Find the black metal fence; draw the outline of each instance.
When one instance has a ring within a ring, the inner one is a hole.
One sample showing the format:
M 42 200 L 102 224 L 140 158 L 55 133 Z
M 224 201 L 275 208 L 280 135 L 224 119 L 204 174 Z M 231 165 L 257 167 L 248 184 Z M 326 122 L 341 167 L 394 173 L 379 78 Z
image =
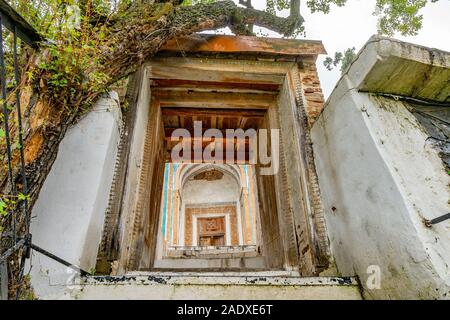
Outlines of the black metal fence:
M 8 298 L 8 285 L 10 275 L 17 277 L 16 283 L 20 284 L 23 280 L 25 261 L 29 257 L 31 245 L 30 224 L 30 214 L 28 202 L 28 183 L 25 172 L 25 158 L 24 154 L 22 118 L 23 111 L 21 104 L 19 85 L 21 76 L 18 55 L 19 42 L 23 46 L 37 47 L 42 38 L 5 0 L 0 0 L 0 75 L 2 118 L 2 139 L 4 139 L 6 153 L 1 156 L 6 157 L 6 167 L 8 171 L 7 194 L 1 195 L 4 216 L 3 220 L 7 228 L 0 233 L 2 240 L 0 250 L 0 295 L 2 299 Z M 20 181 L 15 179 L 12 148 L 14 144 L 19 160 L 18 166 Z M 8 262 L 12 255 L 17 255 L 20 262 L 18 269 L 13 273 L 9 270 Z M 15 127 L 15 137 L 11 136 L 12 123 Z M 12 97 L 14 101 L 13 108 L 8 104 Z M 7 61 L 5 54 L 13 58 Z M 20 288 L 15 295 L 19 298 Z M 20 182 L 20 191 L 16 186 Z M 7 66 L 8 61 L 13 66 Z

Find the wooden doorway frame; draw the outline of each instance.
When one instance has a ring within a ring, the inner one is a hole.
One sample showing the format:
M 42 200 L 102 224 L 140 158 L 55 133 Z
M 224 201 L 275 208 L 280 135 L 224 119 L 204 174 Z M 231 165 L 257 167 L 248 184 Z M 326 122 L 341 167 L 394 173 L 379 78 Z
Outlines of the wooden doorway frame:
M 119 249 L 116 257 L 117 265 L 113 273 L 120 274 L 128 271 L 151 267 L 153 256 L 151 247 L 156 245 L 157 229 L 159 218 L 154 213 L 158 204 L 149 198 L 148 191 L 155 195 L 163 185 L 155 183 L 161 174 L 156 165 L 156 158 L 149 158 L 148 148 L 156 148 L 152 156 L 159 153 L 162 148 L 158 137 L 162 135 L 160 111 L 162 104 L 174 104 L 173 97 L 150 94 L 150 82 L 154 79 L 177 79 L 185 81 L 210 82 L 225 82 L 232 79 L 241 83 L 254 83 L 276 85 L 280 89 L 276 103 L 267 105 L 266 124 L 269 129 L 280 129 L 280 172 L 266 181 L 258 181 L 259 188 L 270 183 L 276 191 L 269 196 L 274 198 L 272 203 L 260 204 L 260 212 L 267 212 L 273 209 L 277 210 L 277 220 L 280 230 L 280 239 L 269 239 L 273 243 L 281 241 L 284 255 L 281 259 L 285 269 L 298 269 L 303 276 L 315 275 L 328 266 L 330 255 L 323 210 L 315 168 L 308 121 L 305 109 L 306 100 L 303 95 L 298 62 L 284 62 L 170 57 L 168 58 L 156 58 L 145 64 L 140 71 L 141 83 L 137 101 L 138 108 L 133 136 L 129 137 L 130 143 L 135 149 L 132 159 L 128 162 L 125 192 L 121 206 L 122 214 L 116 227 L 119 231 Z M 226 107 L 228 105 L 247 107 L 248 103 L 244 92 L 241 97 L 237 95 L 230 95 L 232 101 L 219 101 L 205 95 L 195 101 L 196 106 Z M 261 218 L 261 226 L 270 221 Z M 145 126 L 147 134 L 143 138 L 142 131 Z M 141 251 L 149 247 L 145 254 Z M 104 229 L 106 234 L 112 230 Z M 140 162 L 137 166 L 133 160 Z

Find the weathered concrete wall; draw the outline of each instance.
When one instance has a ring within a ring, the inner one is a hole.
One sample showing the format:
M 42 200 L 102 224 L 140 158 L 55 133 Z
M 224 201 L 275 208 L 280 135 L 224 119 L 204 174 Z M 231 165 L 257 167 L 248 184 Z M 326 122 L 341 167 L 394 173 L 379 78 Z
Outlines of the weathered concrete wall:
M 219 299 L 240 300 L 264 300 L 281 299 L 300 300 L 323 299 L 350 300 L 360 300 L 361 296 L 355 279 L 334 277 L 328 278 L 299 278 L 297 274 L 290 274 L 286 272 L 232 273 L 213 273 L 199 274 L 183 272 L 185 273 L 156 273 L 133 275 L 122 277 L 91 277 L 85 280 L 78 288 L 71 291 L 65 298 L 74 299 L 132 299 L 145 300 L 184 299 L 215 300 Z
M 121 116 L 118 97 L 113 91 L 109 96 L 100 99 L 89 114 L 68 131 L 60 146 L 56 160 L 44 184 L 32 213 L 31 232 L 33 236 L 33 243 L 75 265 L 87 270 L 95 267 L 97 251 L 101 236 L 105 211 L 107 206 L 108 196 L 111 185 L 120 132 Z M 34 251 L 32 255 L 31 281 L 36 293 L 39 297 L 57 294 L 63 290 L 72 270 Z
M 324 204 L 332 251 L 339 271 L 343 274 L 357 274 L 361 279 L 366 297 L 387 299 L 436 298 L 450 298 L 450 221 L 427 228 L 422 221 L 438 217 L 450 211 L 449 202 L 449 178 L 442 161 L 415 117 L 408 111 L 407 104 L 391 98 L 376 97 L 369 93 L 357 92 L 362 82 L 369 83 L 367 75 L 379 74 L 375 69 L 382 66 L 386 77 L 391 77 L 389 71 L 396 75 L 401 74 L 383 66 L 382 61 L 389 63 L 389 57 L 398 54 L 416 59 L 417 55 L 423 60 L 420 48 L 387 40 L 374 39 L 367 45 L 347 74 L 343 76 L 326 105 L 325 109 L 313 127 L 312 136 L 321 191 Z M 368 281 L 368 266 L 379 266 L 381 273 L 381 287 L 373 290 Z M 429 70 L 433 70 L 433 61 L 429 61 Z M 406 77 L 414 77 L 414 73 L 405 73 Z M 404 56 L 403 61 L 407 67 L 407 60 Z

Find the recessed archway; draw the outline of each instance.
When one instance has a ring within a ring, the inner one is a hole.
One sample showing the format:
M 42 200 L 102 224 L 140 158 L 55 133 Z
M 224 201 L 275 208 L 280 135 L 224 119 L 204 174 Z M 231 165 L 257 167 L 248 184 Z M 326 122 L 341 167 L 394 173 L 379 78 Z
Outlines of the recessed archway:
M 173 164 L 167 163 L 166 168 L 162 198 L 160 229 L 157 258 L 154 266 L 178 267 L 176 258 L 183 258 L 182 268 L 203 266 L 208 265 L 206 260 L 201 262 L 192 260 L 208 257 L 210 267 L 217 267 L 217 259 L 221 259 L 221 265 L 228 259 L 225 264 L 233 267 L 233 259 L 258 256 L 257 235 L 258 208 L 257 204 L 256 183 L 253 172 L 254 167 L 246 165 L 211 164 Z M 186 263 L 189 256 L 191 264 Z M 258 264 L 263 268 L 263 263 Z

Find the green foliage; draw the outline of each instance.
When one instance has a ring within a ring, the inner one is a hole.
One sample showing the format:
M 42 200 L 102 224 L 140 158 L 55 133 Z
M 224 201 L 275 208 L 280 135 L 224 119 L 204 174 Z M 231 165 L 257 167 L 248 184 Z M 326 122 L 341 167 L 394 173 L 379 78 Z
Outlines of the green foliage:
M 74 6 L 78 6 L 81 10 L 82 16 L 97 17 L 110 17 L 115 14 L 123 12 L 133 4 L 134 0 L 36 0 L 32 1 L 26 0 L 7 0 L 14 7 L 42 34 L 48 39 L 56 40 L 70 17 L 70 13 Z M 403 35 L 416 35 L 422 26 L 423 18 L 419 11 L 428 4 L 436 2 L 440 0 L 376 0 L 376 5 L 374 13 L 378 18 L 378 33 L 391 36 L 397 32 Z M 306 0 L 307 7 L 313 12 L 317 12 L 328 13 L 332 12 L 333 6 L 342 7 L 347 4 L 347 0 Z M 265 0 L 266 7 L 266 11 L 275 14 L 281 11 L 290 9 L 291 0 Z M 190 6 L 202 3 L 208 3 L 216 1 L 214 0 L 183 0 L 182 6 Z
M 108 78 L 105 74 L 92 70 L 96 70 L 103 54 L 102 50 L 108 50 L 105 46 L 108 30 L 104 24 L 92 24 L 92 20 L 100 14 L 108 14 L 109 6 L 103 1 L 95 1 L 91 3 L 95 6 L 87 5 L 82 10 L 69 6 L 82 1 L 46 0 L 47 8 L 51 13 L 42 16 L 46 17 L 50 16 L 51 25 L 48 21 L 44 29 L 41 24 L 40 32 L 45 31 L 45 36 L 50 40 L 42 45 L 47 51 L 47 58 L 39 63 L 40 85 L 48 95 L 65 108 L 75 108 L 79 106 L 69 103 L 75 100 L 79 92 L 86 89 L 101 91 L 106 85 Z M 31 21 L 42 19 L 40 14 L 32 10 L 30 11 L 37 14 L 32 17 Z M 36 3 L 25 6 L 29 9 L 36 7 Z M 29 71 L 30 78 L 36 75 L 36 71 Z M 23 1 L 19 1 L 19 8 Z
M 28 195 L 24 195 L 23 193 L 19 193 L 18 196 L 18 200 L 21 201 L 30 200 L 30 196 Z
M 308 0 L 307 3 L 308 8 L 314 13 L 317 12 L 321 12 L 326 14 L 330 13 L 333 4 L 339 7 L 345 6 L 344 5 L 346 4 L 347 0 Z
M 185 0 L 180 4 L 183 6 L 192 6 L 198 4 L 205 4 L 214 2 L 214 0 Z
M 6 0 L 13 7 L 40 33 L 47 39 L 56 40 L 69 21 L 74 18 L 74 14 L 78 14 L 77 7 L 81 16 L 90 17 L 108 16 L 128 8 L 132 0 L 32 0 Z
M 402 35 L 406 36 L 411 35 L 416 35 L 422 26 L 423 17 L 419 11 L 429 3 L 434 3 L 440 0 L 377 0 L 375 9 L 373 14 L 378 17 L 378 33 L 391 36 L 398 32 Z M 333 5 L 340 7 L 344 6 L 347 2 L 347 0 L 308 0 L 307 4 L 312 12 L 320 12 L 328 14 L 331 10 Z
M 351 48 L 347 48 L 344 52 L 336 52 L 334 58 L 328 57 L 324 60 L 324 66 L 329 70 L 333 70 L 333 68 L 338 66 L 339 64 L 340 66 L 340 70 L 342 75 L 347 69 L 353 61 L 355 59 L 356 55 L 355 47 Z
M 7 204 L 4 200 L 0 199 L 0 214 L 1 216 L 5 216 L 9 213 L 7 213 L 7 209 L 8 205 Z
M 22 193 L 18 193 L 18 195 L 16 196 L 5 195 L 1 196 L 0 201 L 0 234 L 2 233 L 5 228 L 4 226 L 5 218 L 16 209 L 17 204 L 21 202 L 26 200 L 29 201 L 30 199 L 30 195 L 26 195 Z
M 379 23 L 378 28 L 380 33 L 392 36 L 395 32 L 399 32 L 403 35 L 416 35 L 422 27 L 423 16 L 419 14 L 420 10 L 426 6 L 429 2 L 434 3 L 440 0 L 377 0 L 375 13 L 379 18 Z
M 266 11 L 273 14 L 276 14 L 277 11 L 280 11 L 290 9 L 290 0 L 266 0 Z

